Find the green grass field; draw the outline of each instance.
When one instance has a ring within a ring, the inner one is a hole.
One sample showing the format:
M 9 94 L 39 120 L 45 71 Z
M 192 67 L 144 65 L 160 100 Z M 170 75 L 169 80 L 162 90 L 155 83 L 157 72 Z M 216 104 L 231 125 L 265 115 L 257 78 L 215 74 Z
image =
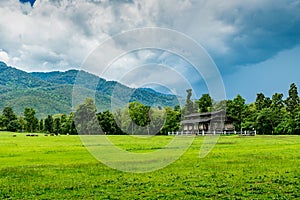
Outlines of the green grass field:
M 23 134 L 17 134 L 17 137 L 12 137 L 13 133 L 0 132 L 0 199 L 201 199 L 205 198 L 218 199 L 295 199 L 300 198 L 300 136 L 258 136 L 252 137 L 222 136 L 209 155 L 202 159 L 199 158 L 199 152 L 204 137 L 197 137 L 186 153 L 178 160 L 165 168 L 149 173 L 127 173 L 112 169 L 97 161 L 86 149 L 78 136 L 46 137 L 42 135 L 38 137 L 27 137 Z M 154 151 L 171 141 L 172 136 L 159 136 L 148 139 L 133 139 L 129 136 L 111 136 L 111 140 L 118 146 L 129 151 L 138 152 Z

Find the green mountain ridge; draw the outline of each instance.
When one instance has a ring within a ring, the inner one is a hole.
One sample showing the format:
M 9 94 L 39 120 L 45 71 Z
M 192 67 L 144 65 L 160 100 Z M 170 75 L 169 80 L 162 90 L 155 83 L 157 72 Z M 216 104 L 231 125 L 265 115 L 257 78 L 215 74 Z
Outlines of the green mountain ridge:
M 93 74 L 84 71 L 74 70 L 70 70 L 63 72 L 58 71 L 48 72 L 34 72 L 30 73 L 8 66 L 4 62 L 0 62 L 0 107 L 1 111 L 5 106 L 11 106 L 15 111 L 19 115 L 23 114 L 24 108 L 27 107 L 31 107 L 35 109 L 38 117 L 44 117 L 49 114 L 68 113 L 72 111 L 78 104 L 83 102 L 86 97 L 95 97 L 95 100 L 98 111 L 110 110 L 119 107 L 123 107 L 129 102 L 134 101 L 138 101 L 146 105 L 153 106 L 153 107 L 160 106 L 165 107 L 178 105 L 181 99 L 174 95 L 163 94 L 149 88 L 130 88 L 115 81 L 108 81 Z M 81 89 L 74 90 L 74 87 L 78 87 Z M 74 99 L 78 102 L 73 102 Z M 73 96 L 77 95 L 75 99 Z M 75 95 L 74 91 L 77 91 Z

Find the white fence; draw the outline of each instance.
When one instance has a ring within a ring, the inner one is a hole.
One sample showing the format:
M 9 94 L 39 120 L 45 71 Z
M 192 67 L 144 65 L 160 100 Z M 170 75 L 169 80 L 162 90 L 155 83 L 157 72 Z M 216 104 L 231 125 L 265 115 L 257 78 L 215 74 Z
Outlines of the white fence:
M 182 131 L 172 132 L 168 132 L 168 135 L 179 135 L 183 136 L 186 135 L 203 135 L 201 136 L 210 135 L 233 135 L 250 136 L 255 136 L 256 134 L 256 130 L 252 130 L 250 131 L 244 130 L 246 131 L 197 131 Z

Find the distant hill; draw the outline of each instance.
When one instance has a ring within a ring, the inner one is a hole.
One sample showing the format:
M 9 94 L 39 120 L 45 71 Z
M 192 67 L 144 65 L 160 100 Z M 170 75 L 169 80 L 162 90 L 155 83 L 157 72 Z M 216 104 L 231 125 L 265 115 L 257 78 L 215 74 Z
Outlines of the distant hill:
M 48 114 L 67 113 L 71 112 L 73 87 L 76 82 L 76 87 L 80 87 L 80 93 L 81 99 L 86 99 L 84 98 L 96 96 L 96 103 L 98 111 L 103 111 L 109 109 L 111 106 L 111 99 L 116 107 L 123 107 L 125 102 L 132 101 L 138 101 L 146 105 L 155 106 L 169 106 L 173 107 L 179 103 L 176 96 L 160 93 L 148 88 L 137 88 L 139 89 L 130 88 L 115 81 L 107 81 L 104 79 L 84 71 L 75 70 L 71 70 L 64 72 L 55 71 L 53 72 L 36 72 L 30 73 L 8 66 L 4 63 L 0 61 L 0 107 L 1 111 L 6 106 L 11 106 L 17 114 L 22 114 L 24 110 L 24 107 L 31 107 L 35 109 L 38 117 L 43 117 Z M 94 83 L 98 83 L 95 89 Z

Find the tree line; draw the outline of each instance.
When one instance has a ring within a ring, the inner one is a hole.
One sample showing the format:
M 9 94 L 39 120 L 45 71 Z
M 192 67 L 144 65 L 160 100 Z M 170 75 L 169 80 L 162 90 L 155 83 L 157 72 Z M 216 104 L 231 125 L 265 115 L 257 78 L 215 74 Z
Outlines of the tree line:
M 237 95 L 234 99 L 216 102 L 211 98 L 209 94 L 204 94 L 197 100 L 192 100 L 192 90 L 188 88 L 187 92 L 186 103 L 182 108 L 178 105 L 173 108 L 169 107 L 162 108 L 160 107 L 153 108 L 142 104 L 138 102 L 130 102 L 127 107 L 113 111 L 108 111 L 98 112 L 93 99 L 88 99 L 82 104 L 77 107 L 75 113 L 65 114 L 49 115 L 43 119 L 38 119 L 35 115 L 35 110 L 32 108 L 25 108 L 23 116 L 17 116 L 14 112 L 12 108 L 8 106 L 4 108 L 0 117 L 0 129 L 10 131 L 42 132 L 60 134 L 76 134 L 80 133 L 89 134 L 100 132 L 104 134 L 112 134 L 116 135 L 125 134 L 156 134 L 165 135 L 169 132 L 180 130 L 180 122 L 183 116 L 197 112 L 203 113 L 222 109 L 226 109 L 227 117 L 233 124 L 236 131 L 245 130 L 256 130 L 258 134 L 300 134 L 300 100 L 296 84 L 292 83 L 288 92 L 288 96 L 285 100 L 282 93 L 274 93 L 271 98 L 266 96 L 262 93 L 257 94 L 255 102 L 247 104 L 245 100 L 241 95 Z
M 25 107 L 23 116 L 17 116 L 13 110 L 10 106 L 6 106 L 3 110 L 0 119 L 0 129 L 13 132 L 39 132 L 59 134 L 73 134 L 73 135 L 77 134 L 73 117 L 74 113 L 70 113 L 68 116 L 65 114 L 61 114 L 53 116 L 49 115 L 45 118 L 40 120 L 35 116 L 36 112 L 33 108 Z
M 180 127 L 180 121 L 181 111 L 179 106 L 177 106 L 173 109 L 170 107 L 166 107 L 163 110 L 161 107 L 153 108 L 150 107 L 138 102 L 130 102 L 127 107 L 121 109 L 117 109 L 115 112 L 107 111 L 97 113 L 97 110 L 94 101 L 91 99 L 87 99 L 84 103 L 78 106 L 74 116 L 75 121 L 77 125 L 76 127 L 78 132 L 81 134 L 91 134 L 98 133 L 102 134 L 123 135 L 121 134 L 144 135 L 154 134 L 159 135 L 167 135 L 168 131 L 178 131 Z
M 239 95 L 234 99 L 227 102 L 227 115 L 231 117 L 234 121 L 236 127 L 246 129 L 255 129 L 260 134 L 300 134 L 300 100 L 297 87 L 295 83 L 291 83 L 288 93 L 287 99 L 283 99 L 284 94 L 280 93 L 274 93 L 271 98 L 267 97 L 262 93 L 258 93 L 256 99 L 255 103 L 246 104 L 244 99 Z
M 288 91 L 288 95 L 286 99 L 282 98 L 285 96 L 281 93 L 274 93 L 271 98 L 266 96 L 262 93 L 257 93 L 255 102 L 247 104 L 245 100 L 241 95 L 237 95 L 233 100 L 225 100 L 218 102 L 214 102 L 212 98 L 207 94 L 202 95 L 200 99 L 193 102 L 190 98 L 192 91 L 187 89 L 187 96 L 186 105 L 183 109 L 183 113 L 187 114 L 195 112 L 206 112 L 215 110 L 226 109 L 226 116 L 233 124 L 236 131 L 249 130 L 256 130 L 258 134 L 300 134 L 300 99 L 298 93 L 298 89 L 295 83 L 292 83 Z

